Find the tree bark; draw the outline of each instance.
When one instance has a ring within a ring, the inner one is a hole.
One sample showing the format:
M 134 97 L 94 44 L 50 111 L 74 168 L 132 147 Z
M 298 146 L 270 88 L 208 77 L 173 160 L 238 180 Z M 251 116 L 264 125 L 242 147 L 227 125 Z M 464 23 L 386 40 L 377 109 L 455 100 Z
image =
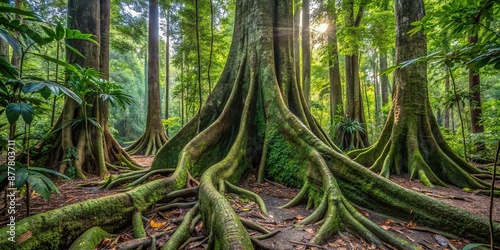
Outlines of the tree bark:
M 301 9 L 300 0 L 294 0 L 293 26 L 293 59 L 296 76 L 296 78 L 300 86 L 301 79 L 300 54 L 300 29 Z
M 159 84 L 159 56 L 158 52 L 159 30 L 159 7 L 158 0 L 149 0 L 149 15 L 148 38 L 148 50 L 147 93 L 148 93 L 146 129 L 142 136 L 126 149 L 130 154 L 134 154 L 155 155 L 158 150 L 165 144 L 168 139 L 166 133 L 166 132 L 161 120 L 161 102 Z
M 389 79 L 387 75 L 381 75 L 380 78 L 381 94 L 382 106 L 385 106 L 389 101 L 389 96 L 388 92 L 389 84 Z M 379 71 L 382 72 L 386 70 L 387 68 L 387 52 L 386 50 L 382 50 L 379 54 Z
M 169 21 L 170 17 L 170 10 L 165 10 L 166 26 L 165 28 L 166 30 L 165 34 L 166 38 L 166 54 L 165 58 L 166 62 L 165 73 L 166 71 L 165 94 L 165 119 L 169 119 L 169 111 L 170 83 L 170 69 L 169 71 L 170 63 L 170 25 Z M 168 126 L 166 129 L 166 134 L 168 137 Z
M 310 33 L 310 7 L 309 0 L 302 0 L 302 85 L 303 93 L 305 97 L 306 104 L 310 107 L 310 98 L 311 94 L 310 90 L 311 86 L 311 56 Z
M 330 0 L 327 5 L 328 13 L 328 18 L 330 22 L 327 32 L 328 38 L 328 59 L 329 72 L 330 92 L 330 127 L 335 123 L 335 117 L 344 117 L 343 106 L 342 93 L 342 89 L 340 77 L 340 71 L 338 50 L 337 33 L 337 16 L 335 2 L 336 1 Z
M 431 109 L 428 95 L 427 64 L 423 62 L 414 64 L 408 67 L 397 69 L 394 73 L 395 89 L 391 111 L 377 143 L 365 150 L 360 150 L 348 153 L 353 159 L 386 177 L 393 173 L 400 174 L 407 172 L 411 178 L 418 178 L 424 184 L 428 186 L 438 185 L 445 186 L 451 184 L 463 188 L 481 189 L 487 188 L 489 184 L 471 175 L 482 172 L 456 155 L 447 144 L 441 134 Z M 397 0 L 396 9 L 396 64 L 426 55 L 427 51 L 425 34 L 421 31 L 411 36 L 406 33 L 412 28 L 411 23 L 420 20 L 425 14 L 423 0 Z
M 345 118 L 349 120 L 359 122 L 364 129 L 364 132 L 357 133 L 354 137 L 353 145 L 359 145 L 359 148 L 363 148 L 369 146 L 367 128 L 365 119 L 359 74 L 359 62 L 357 45 L 350 45 L 354 46 L 353 51 L 345 56 L 346 87 L 346 95 Z M 363 13 L 364 6 L 360 6 L 355 18 L 354 11 L 354 0 L 347 0 L 347 13 L 345 17 L 345 27 L 351 29 L 359 27 Z M 347 147 L 347 144 L 342 147 Z

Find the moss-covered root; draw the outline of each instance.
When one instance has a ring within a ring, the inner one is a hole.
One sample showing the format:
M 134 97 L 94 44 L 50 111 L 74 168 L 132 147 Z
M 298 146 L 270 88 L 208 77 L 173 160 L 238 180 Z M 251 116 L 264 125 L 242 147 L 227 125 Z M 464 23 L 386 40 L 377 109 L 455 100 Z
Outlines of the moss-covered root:
M 29 234 L 33 235 L 20 244 L 9 241 L 7 237 L 0 237 L 0 244 L 3 249 L 35 249 L 39 250 L 48 249 L 66 249 L 83 233 L 90 228 L 95 226 L 99 226 L 103 229 L 110 232 L 128 223 L 134 212 L 138 210 L 142 211 L 161 200 L 169 193 L 185 185 L 186 178 L 172 176 L 164 179 L 152 181 L 125 193 L 121 193 L 79 203 L 70 205 L 57 209 L 35 215 L 21 220 L 16 223 L 16 235 L 19 236 Z M 4 227 L 0 229 L 0 235 L 7 235 L 10 228 Z
M 175 232 L 163 247 L 162 250 L 176 250 L 187 241 L 190 237 L 190 226 L 193 219 L 198 212 L 199 206 L 199 204 L 196 204 L 185 216 L 180 226 L 179 226 Z
M 147 236 L 142 219 L 142 215 L 141 211 L 135 211 L 132 218 L 132 224 L 134 236 L 137 240 L 139 238 L 143 238 Z
M 81 236 L 76 239 L 70 247 L 69 250 L 94 250 L 104 238 L 109 238 L 114 236 L 110 234 L 105 231 L 101 228 L 97 226 L 91 228 L 84 232 Z
M 267 209 L 264 202 L 260 196 L 253 192 L 249 190 L 247 190 L 243 188 L 238 187 L 226 181 L 225 184 L 227 188 L 228 191 L 233 193 L 244 197 L 253 201 L 259 205 L 260 210 L 263 214 L 268 215 Z

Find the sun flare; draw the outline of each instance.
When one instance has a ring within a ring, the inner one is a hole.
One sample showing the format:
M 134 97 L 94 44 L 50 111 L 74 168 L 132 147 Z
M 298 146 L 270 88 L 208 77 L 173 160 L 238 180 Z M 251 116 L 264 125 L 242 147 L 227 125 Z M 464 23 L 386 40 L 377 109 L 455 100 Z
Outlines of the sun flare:
M 328 28 L 328 24 L 326 23 L 323 23 L 319 24 L 319 25 L 316 30 L 321 33 L 322 33 L 326 32 Z

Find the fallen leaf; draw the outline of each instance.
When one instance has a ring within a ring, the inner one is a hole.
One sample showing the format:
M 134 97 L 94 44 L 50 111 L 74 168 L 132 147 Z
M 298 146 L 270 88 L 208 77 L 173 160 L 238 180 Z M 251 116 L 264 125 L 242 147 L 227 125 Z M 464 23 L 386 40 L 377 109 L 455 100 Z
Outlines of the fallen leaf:
M 20 244 L 32 237 L 32 231 L 28 230 L 30 231 L 28 231 L 20 236 L 17 241 L 17 244 Z
M 385 230 L 389 230 L 391 227 L 387 225 L 381 225 L 381 229 L 382 228 Z
M 309 233 L 312 234 L 314 234 L 314 230 L 310 228 L 305 228 L 304 230 Z
M 168 223 L 166 221 L 162 222 L 157 222 L 153 220 L 150 220 L 150 223 L 149 223 L 152 228 L 159 228 L 164 226 Z

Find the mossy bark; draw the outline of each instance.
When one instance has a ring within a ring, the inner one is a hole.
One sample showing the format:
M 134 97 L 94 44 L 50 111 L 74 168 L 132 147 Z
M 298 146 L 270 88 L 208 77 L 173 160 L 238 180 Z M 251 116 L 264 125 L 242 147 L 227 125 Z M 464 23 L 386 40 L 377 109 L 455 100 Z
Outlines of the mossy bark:
M 349 156 L 359 163 L 366 166 L 385 177 L 389 177 L 390 173 L 399 174 L 409 173 L 411 179 L 418 178 L 427 186 L 439 185 L 444 186 L 451 184 L 459 187 L 477 189 L 486 188 L 488 184 L 472 176 L 480 172 L 455 154 L 446 143 L 442 135 L 432 112 L 428 96 L 427 67 L 426 62 L 420 62 L 396 70 L 394 74 L 395 84 L 395 89 L 392 106 L 384 128 L 377 142 L 369 148 L 349 152 Z M 396 63 L 401 63 L 427 54 L 425 34 L 421 31 L 409 36 L 408 31 L 412 28 L 411 23 L 420 20 L 424 15 L 423 1 L 413 1 L 399 0 L 397 5 L 396 18 L 398 26 L 396 44 Z
M 208 243 L 210 249 L 251 249 L 259 242 L 251 239 L 244 227 L 259 228 L 246 221 L 240 219 L 224 196 L 224 191 L 244 192 L 235 184 L 254 170 L 253 166 L 263 166 L 265 172 L 282 166 L 281 162 L 271 160 L 273 155 L 292 149 L 297 153 L 285 163 L 290 167 L 299 169 L 304 175 L 291 175 L 297 183 L 304 183 L 300 192 L 285 208 L 306 201 L 314 211 L 301 224 L 318 222 L 320 229 L 311 241 L 318 244 L 339 231 L 349 230 L 381 248 L 388 244 L 398 249 L 417 249 L 416 247 L 384 230 L 357 211 L 353 205 L 363 206 L 387 214 L 412 221 L 419 225 L 432 227 L 476 241 L 486 242 L 488 238 L 488 222 L 486 218 L 479 217 L 403 188 L 376 174 L 348 158 L 333 146 L 308 111 L 296 80 L 292 58 L 292 1 L 237 0 L 236 5 L 236 18 L 233 42 L 226 67 L 218 83 L 200 113 L 200 132 L 197 134 L 198 116 L 185 125 L 157 154 L 152 166 L 152 171 L 176 167 L 171 176 L 145 184 L 128 192 L 70 206 L 27 218 L 19 222 L 20 235 L 32 229 L 34 236 L 18 246 L 22 249 L 63 248 L 90 227 L 99 225 L 110 232 L 125 223 L 130 223 L 135 211 L 143 211 L 158 200 L 179 195 L 175 190 L 185 188 L 190 173 L 200 178 L 197 205 L 191 211 L 187 219 L 196 218 L 198 209 L 209 237 Z M 191 223 L 185 222 L 165 246 L 164 249 L 176 249 L 188 236 Z M 500 243 L 500 225 L 495 223 L 495 240 Z M 0 237 L 0 243 L 10 247 L 16 245 Z M 8 229 L 2 227 L 0 234 L 6 234 Z

